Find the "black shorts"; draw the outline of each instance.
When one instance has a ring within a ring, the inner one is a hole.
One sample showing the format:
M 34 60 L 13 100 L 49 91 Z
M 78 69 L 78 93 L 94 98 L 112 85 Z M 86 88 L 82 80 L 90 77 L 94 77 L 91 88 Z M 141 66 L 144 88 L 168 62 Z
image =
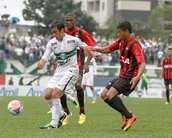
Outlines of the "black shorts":
M 136 88 L 131 89 L 130 90 L 131 86 L 130 82 L 132 78 L 116 78 L 111 81 L 109 83 L 106 87 L 108 90 L 112 87 L 114 87 L 118 92 L 118 94 L 122 94 L 126 96 L 127 96 Z
M 164 79 L 164 84 L 167 85 L 171 84 L 172 86 L 172 79 Z

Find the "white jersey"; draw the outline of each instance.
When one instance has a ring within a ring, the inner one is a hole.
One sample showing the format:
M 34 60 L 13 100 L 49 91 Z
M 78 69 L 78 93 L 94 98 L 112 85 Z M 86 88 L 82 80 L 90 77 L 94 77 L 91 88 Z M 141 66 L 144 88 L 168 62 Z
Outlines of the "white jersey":
M 46 47 L 46 50 L 43 56 L 41 57 L 46 61 L 48 61 L 50 57 L 50 54 L 53 52 L 56 58 L 58 65 L 58 69 L 61 68 L 68 68 L 72 65 L 73 65 L 77 64 L 77 47 L 84 48 L 87 46 L 86 44 L 82 42 L 79 38 L 75 37 L 65 34 L 65 35 L 62 41 L 60 41 L 55 38 L 51 39 L 48 43 Z
M 50 88 L 57 88 L 65 92 L 69 93 L 73 91 L 73 90 L 79 74 L 79 68 L 77 64 L 77 47 L 85 48 L 84 47 L 88 46 L 79 39 L 75 37 L 65 34 L 65 36 L 62 41 L 59 41 L 55 38 L 51 39 L 48 43 L 46 47 L 46 50 L 43 56 L 41 57 L 46 61 L 48 61 L 52 52 L 53 52 L 58 63 L 58 67 L 56 69 L 55 73 L 51 79 L 50 80 L 47 87 Z

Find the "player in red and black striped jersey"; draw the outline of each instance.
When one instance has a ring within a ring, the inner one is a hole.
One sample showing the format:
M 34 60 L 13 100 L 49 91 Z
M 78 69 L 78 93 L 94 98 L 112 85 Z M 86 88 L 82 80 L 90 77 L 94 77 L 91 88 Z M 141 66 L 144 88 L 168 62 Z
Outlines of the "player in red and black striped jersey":
M 80 48 L 80 49 L 77 50 L 77 58 L 79 69 L 79 75 L 78 80 L 75 86 L 77 92 L 77 96 L 80 108 L 79 116 L 79 120 L 78 123 L 81 124 L 85 123 L 86 117 L 85 113 L 84 98 L 84 91 L 83 91 L 81 83 L 82 83 L 83 73 L 85 69 L 85 72 L 88 72 L 89 68 L 89 62 L 91 61 L 91 57 L 90 56 L 86 62 L 85 61 L 85 55 L 84 50 Z M 65 32 L 68 34 L 79 38 L 89 46 L 95 46 L 96 44 L 96 43 L 93 37 L 85 30 L 80 28 L 75 25 L 75 21 L 76 19 L 75 14 L 71 13 L 67 13 L 65 17 L 66 26 L 65 28 Z M 61 103 L 64 110 L 68 115 L 64 121 L 63 120 L 63 125 L 67 125 L 69 120 L 70 114 L 70 112 L 67 105 L 66 99 L 66 95 L 64 94 L 61 98 Z
M 117 27 L 117 31 L 119 39 L 117 40 L 112 44 L 108 46 L 104 47 L 94 47 L 87 49 L 103 53 L 110 53 L 116 50 L 120 50 L 120 72 L 119 77 L 109 82 L 109 83 L 106 87 L 101 94 L 102 99 L 111 107 L 121 113 L 122 117 L 122 124 L 121 128 L 125 131 L 127 131 L 131 126 L 136 119 L 136 116 L 127 110 L 127 109 L 118 95 L 121 94 L 128 96 L 134 89 L 137 85 L 141 77 L 141 76 L 145 69 L 145 63 L 144 56 L 142 50 L 142 49 L 139 43 L 132 34 L 132 28 L 130 22 L 126 21 L 123 21 L 119 23 Z
M 167 52 L 167 56 L 163 58 L 162 63 L 162 71 L 161 78 L 165 79 L 164 80 L 164 82 L 166 90 L 166 100 L 167 100 L 165 104 L 169 104 L 170 100 L 169 98 L 169 94 L 170 86 L 172 87 L 172 45 L 168 46 Z

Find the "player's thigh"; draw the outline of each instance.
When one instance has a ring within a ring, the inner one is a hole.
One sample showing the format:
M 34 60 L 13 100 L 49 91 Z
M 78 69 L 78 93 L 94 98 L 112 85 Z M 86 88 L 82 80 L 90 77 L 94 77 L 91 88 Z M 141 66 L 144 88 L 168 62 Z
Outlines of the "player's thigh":
M 115 96 L 118 95 L 118 91 L 113 87 L 112 87 L 107 91 L 106 96 L 109 100 Z
M 105 87 L 101 93 L 101 97 L 103 100 L 107 99 L 106 94 L 108 91 L 107 87 L 106 89 Z

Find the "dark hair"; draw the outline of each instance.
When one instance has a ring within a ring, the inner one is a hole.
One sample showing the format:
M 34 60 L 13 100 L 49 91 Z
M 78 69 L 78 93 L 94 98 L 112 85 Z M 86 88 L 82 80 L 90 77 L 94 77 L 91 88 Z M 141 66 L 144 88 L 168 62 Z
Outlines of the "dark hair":
M 65 16 L 66 17 L 71 17 L 75 19 L 76 19 L 76 15 L 72 12 L 68 12 Z
M 119 22 L 118 26 L 115 28 L 123 30 L 128 30 L 131 34 L 132 32 L 132 27 L 130 22 L 125 20 L 126 21 L 123 21 Z
M 58 21 L 54 22 L 51 26 L 51 30 L 53 28 L 58 28 L 56 29 L 60 30 L 65 28 L 64 23 L 60 21 Z

